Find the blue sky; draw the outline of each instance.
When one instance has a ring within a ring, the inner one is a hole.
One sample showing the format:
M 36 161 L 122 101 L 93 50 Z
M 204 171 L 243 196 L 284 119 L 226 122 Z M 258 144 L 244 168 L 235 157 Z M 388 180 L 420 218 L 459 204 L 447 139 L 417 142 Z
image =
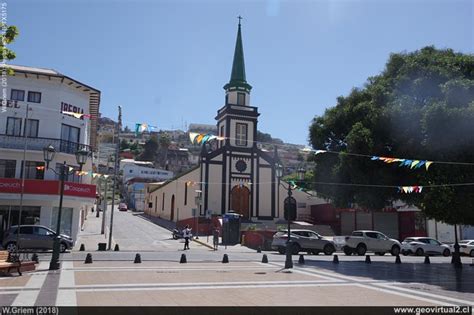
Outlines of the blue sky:
M 16 64 L 52 68 L 92 86 L 102 91 L 101 112 L 106 116 L 116 118 L 118 105 L 122 105 L 124 122 L 131 126 L 136 122 L 145 122 L 163 129 L 182 128 L 185 122 L 214 124 L 216 112 L 224 103 L 223 85 L 229 81 L 239 15 L 243 16 L 242 26 L 247 78 L 252 87 L 251 105 L 258 106 L 260 112 L 259 129 L 290 143 L 307 144 L 309 124 L 314 116 L 323 114 L 326 108 L 335 105 L 336 96 L 345 95 L 355 86 L 361 87 L 368 77 L 377 74 L 382 70 L 391 52 L 413 51 L 428 45 L 469 53 L 474 51 L 473 23 L 474 7 L 472 0 L 363 0 L 303 1 L 299 0 L 233 1 L 216 0 L 212 1 L 78 0 L 8 0 L 8 24 L 17 25 L 21 34 L 11 47 L 17 54 Z

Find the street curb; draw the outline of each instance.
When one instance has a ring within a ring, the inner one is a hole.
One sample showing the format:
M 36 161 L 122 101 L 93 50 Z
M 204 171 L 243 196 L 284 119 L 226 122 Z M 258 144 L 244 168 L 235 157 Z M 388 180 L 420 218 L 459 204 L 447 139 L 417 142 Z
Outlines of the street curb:
M 211 249 L 214 249 L 213 246 L 210 245 L 206 243 L 199 240 L 193 239 L 194 242 L 198 242 L 197 243 L 207 247 Z

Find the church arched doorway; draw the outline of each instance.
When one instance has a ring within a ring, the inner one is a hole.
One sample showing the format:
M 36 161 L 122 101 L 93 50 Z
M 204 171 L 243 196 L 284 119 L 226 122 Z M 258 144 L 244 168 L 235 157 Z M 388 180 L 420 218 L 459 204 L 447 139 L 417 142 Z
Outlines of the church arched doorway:
M 250 218 L 250 213 L 249 211 L 250 207 L 249 200 L 250 192 L 248 188 L 244 186 L 235 186 L 231 191 L 231 210 L 233 210 L 237 213 L 241 214 L 243 218 L 247 218 L 246 219 Z
M 174 215 L 175 201 L 175 197 L 176 196 L 172 195 L 171 202 L 171 208 L 170 221 L 173 221 L 174 219 Z

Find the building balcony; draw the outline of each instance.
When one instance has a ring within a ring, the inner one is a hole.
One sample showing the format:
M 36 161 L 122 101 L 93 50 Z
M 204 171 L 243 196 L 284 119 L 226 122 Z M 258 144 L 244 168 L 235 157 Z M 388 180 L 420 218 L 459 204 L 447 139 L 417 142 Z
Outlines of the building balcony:
M 93 152 L 91 146 L 74 142 L 58 139 L 51 138 L 33 137 L 27 137 L 26 140 L 27 143 L 26 148 L 28 150 L 36 150 L 41 151 L 50 144 L 59 152 L 70 154 L 75 154 L 79 150 L 85 150 L 89 152 Z M 12 149 L 23 150 L 25 145 L 25 138 L 22 136 L 14 136 L 10 135 L 0 134 L 0 148 L 7 149 Z

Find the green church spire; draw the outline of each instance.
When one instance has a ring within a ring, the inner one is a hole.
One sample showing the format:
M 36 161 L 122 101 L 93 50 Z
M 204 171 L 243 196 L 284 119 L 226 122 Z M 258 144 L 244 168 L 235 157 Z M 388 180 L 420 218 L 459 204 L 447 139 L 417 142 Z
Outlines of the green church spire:
M 236 42 L 234 54 L 233 63 L 230 81 L 224 87 L 226 90 L 230 88 L 237 87 L 241 87 L 246 89 L 250 91 L 252 87 L 248 84 L 246 80 L 245 69 L 244 57 L 242 41 L 241 29 L 241 25 L 240 20 L 243 19 L 239 16 L 239 20 L 237 37 Z

